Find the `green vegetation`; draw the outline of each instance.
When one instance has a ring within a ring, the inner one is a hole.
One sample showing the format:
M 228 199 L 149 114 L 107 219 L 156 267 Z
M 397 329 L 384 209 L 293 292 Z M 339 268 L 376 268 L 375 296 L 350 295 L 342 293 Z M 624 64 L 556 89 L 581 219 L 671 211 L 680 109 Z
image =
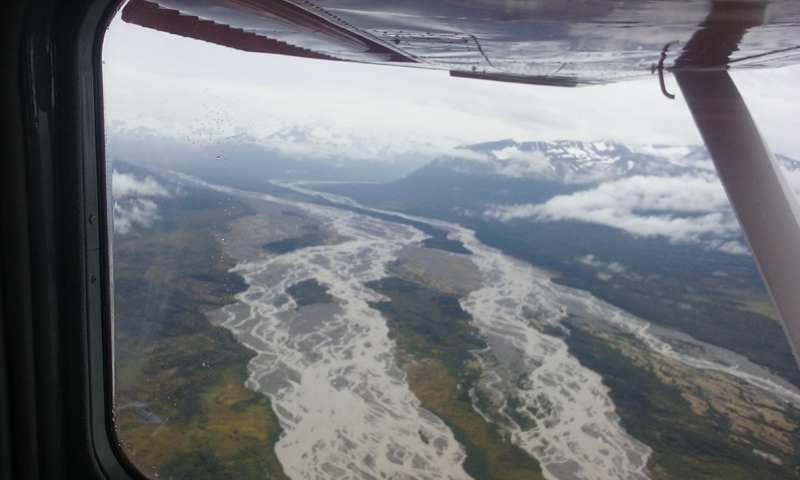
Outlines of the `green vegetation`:
M 766 298 L 766 293 L 755 265 L 751 257 L 704 250 L 693 246 L 670 245 L 666 240 L 636 238 L 621 231 L 598 225 L 574 222 L 487 224 L 483 222 L 475 222 L 476 236 L 480 241 L 533 264 L 561 272 L 554 282 L 589 291 L 597 297 L 646 320 L 685 332 L 700 340 L 727 348 L 771 369 L 796 385 L 800 387 L 800 373 L 780 324 L 769 316 L 755 312 L 754 304 L 764 308 L 764 301 L 759 302 L 752 300 Z M 598 260 L 606 263 L 617 262 L 627 269 L 606 282 L 598 277 L 598 268 L 577 259 L 591 253 Z
M 422 242 L 425 247 L 454 253 L 465 254 L 472 254 L 472 251 L 463 246 L 463 242 L 456 240 L 445 238 L 439 238 L 435 237 L 426 239 Z
M 761 403 L 757 400 L 747 399 L 731 409 L 729 401 L 722 397 L 727 394 L 722 383 L 705 383 L 705 391 L 696 383 L 690 386 L 696 379 L 682 380 L 679 370 L 664 371 L 670 364 L 659 365 L 636 357 L 635 352 L 619 350 L 630 343 L 626 338 L 610 342 L 611 338 L 598 335 L 571 323 L 570 334 L 566 339 L 570 351 L 584 365 L 601 374 L 625 429 L 654 450 L 648 466 L 659 477 L 679 479 L 779 479 L 800 478 L 800 432 L 796 422 L 786 422 L 792 415 L 785 405 Z M 754 453 L 754 449 L 772 455 L 778 465 Z M 757 413 L 743 412 L 746 407 L 759 409 Z M 694 373 L 703 380 L 713 374 Z M 720 375 L 720 381 L 735 383 Z M 764 416 L 774 417 L 771 423 Z M 738 387 L 739 396 L 745 392 Z M 715 400 L 703 400 L 704 396 Z
M 390 335 L 397 343 L 399 348 L 417 358 L 433 358 L 443 363 L 449 371 L 458 372 L 464 370 L 464 364 L 474 359 L 469 350 L 486 348 L 486 343 L 477 336 L 477 329 L 470 325 L 471 317 L 462 309 L 456 295 L 442 293 L 396 277 L 391 277 L 367 283 L 367 287 L 391 298 L 391 302 L 381 302 L 369 304 L 373 308 L 379 310 L 388 320 Z M 464 392 L 472 388 L 473 384 L 466 384 Z M 468 377 L 474 382 L 474 374 Z
M 286 216 L 299 218 L 301 219 L 305 219 L 307 218 L 304 214 L 297 212 L 289 210 L 285 210 L 281 212 L 281 214 Z
M 566 337 L 567 333 L 563 328 L 554 325 L 546 324 L 542 329 L 542 333 L 552 336 L 560 338 Z
M 391 302 L 381 302 L 370 304 L 386 317 L 391 337 L 398 343 L 398 361 L 408 375 L 409 386 L 425 407 L 444 420 L 453 432 L 455 437 L 466 449 L 467 456 L 463 468 L 476 480 L 543 479 L 538 462 L 523 450 L 507 441 L 500 426 L 488 423 L 473 410 L 469 391 L 474 388 L 482 373 L 469 351 L 486 348 L 486 343 L 477 336 L 477 330 L 470 325 L 471 317 L 461 309 L 457 296 L 440 292 L 397 278 L 388 278 L 368 283 L 368 287 L 390 298 Z
M 524 405 L 520 399 L 516 397 L 507 395 L 506 400 L 508 406 L 505 411 L 519 426 L 521 430 L 526 431 L 530 430 L 536 427 L 537 424 L 533 416 L 537 413 L 524 407 Z
M 327 288 L 321 285 L 314 279 L 309 279 L 298 283 L 287 288 L 286 292 L 294 298 L 298 309 L 304 306 L 320 303 L 331 303 L 333 298 L 328 292 Z
M 288 253 L 297 250 L 304 248 L 321 245 L 325 245 L 326 235 L 317 229 L 298 237 L 285 239 L 272 242 L 263 245 L 264 249 L 273 253 L 280 254 Z
M 530 220 L 499 222 L 473 215 L 463 215 L 457 212 L 483 212 L 489 204 L 507 204 L 511 198 L 516 203 L 540 203 L 558 194 L 568 194 L 582 187 L 525 179 L 506 179 L 496 176 L 473 176 L 430 164 L 401 180 L 385 185 L 329 185 L 316 187 L 348 196 L 363 204 L 413 215 L 452 221 L 474 230 L 481 242 L 527 262 L 560 273 L 555 282 L 589 291 L 599 298 L 649 321 L 680 330 L 696 338 L 740 353 L 756 363 L 765 365 L 800 388 L 800 373 L 790 347 L 772 309 L 755 263 L 751 257 L 706 250 L 694 245 L 675 245 L 662 238 L 639 238 L 620 230 L 592 223 L 572 221 L 539 222 Z M 613 274 L 610 280 L 599 279 L 598 273 L 609 273 L 577 260 L 590 254 L 604 263 L 617 262 L 627 270 Z
M 115 419 L 122 445 L 129 457 L 144 474 L 173 480 L 216 478 L 258 479 L 286 479 L 273 449 L 281 430 L 268 398 L 245 387 L 248 361 L 256 354 L 239 343 L 227 329 L 211 325 L 205 313 L 234 302 L 233 295 L 247 287 L 240 276 L 228 272 L 234 262 L 224 255 L 214 235 L 226 234 L 228 221 L 250 213 L 248 208 L 236 200 L 214 192 L 183 187 L 182 193 L 158 200 L 160 220 L 150 227 L 115 237 L 114 254 L 116 405 Z M 164 186 L 170 182 L 149 173 Z

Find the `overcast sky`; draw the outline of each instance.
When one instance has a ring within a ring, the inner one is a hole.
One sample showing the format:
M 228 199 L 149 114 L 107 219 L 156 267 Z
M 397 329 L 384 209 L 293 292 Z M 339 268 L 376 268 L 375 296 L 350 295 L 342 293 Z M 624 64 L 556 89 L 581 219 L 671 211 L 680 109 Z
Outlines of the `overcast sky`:
M 142 126 L 198 147 L 242 132 L 261 138 L 288 126 L 315 124 L 320 135 L 355 132 L 359 141 L 414 150 L 433 146 L 429 160 L 454 146 L 511 138 L 520 141 L 544 140 L 615 141 L 634 147 L 651 144 L 672 145 L 697 145 L 702 143 L 673 77 L 667 77 L 667 88 L 678 95 L 675 101 L 661 96 L 657 76 L 610 85 L 569 89 L 452 78 L 446 72 L 396 67 L 374 66 L 248 53 L 114 21 L 107 33 L 104 49 L 104 78 L 107 119 L 113 132 Z M 698 243 L 732 253 L 744 253 L 746 248 L 735 239 L 738 228 L 718 180 L 711 174 L 694 178 L 633 177 L 602 184 L 588 190 L 556 197 L 540 205 L 503 205 L 490 208 L 485 214 L 504 220 L 523 218 L 546 220 L 571 219 L 601 223 L 644 236 L 660 235 L 677 242 Z M 791 68 L 733 72 L 733 76 L 763 132 L 774 151 L 800 160 L 800 137 L 798 130 L 800 66 Z M 153 200 L 135 198 L 119 205 L 115 215 L 131 220 L 120 228 L 149 221 L 155 214 Z M 793 186 L 800 189 L 800 171 L 789 173 Z M 134 180 L 118 178 L 114 186 L 121 188 Z M 129 191 L 141 195 L 143 187 Z M 378 150 L 368 147 L 366 156 Z
M 520 85 L 448 77 L 447 72 L 312 60 L 248 53 L 147 29 L 115 20 L 107 32 L 104 50 L 104 87 L 108 121 L 146 127 L 199 144 L 244 132 L 263 137 L 286 125 L 316 123 L 339 129 L 352 129 L 384 143 L 411 137 L 448 145 L 466 144 L 509 138 L 520 140 L 613 140 L 631 145 L 656 144 L 697 144 L 701 142 L 673 78 L 667 77 L 667 89 L 678 94 L 675 101 L 661 96 L 656 75 L 642 80 L 595 87 L 565 88 Z M 734 72 L 733 76 L 774 151 L 800 159 L 800 137 L 797 132 L 800 97 L 795 92 L 800 80 L 800 67 Z

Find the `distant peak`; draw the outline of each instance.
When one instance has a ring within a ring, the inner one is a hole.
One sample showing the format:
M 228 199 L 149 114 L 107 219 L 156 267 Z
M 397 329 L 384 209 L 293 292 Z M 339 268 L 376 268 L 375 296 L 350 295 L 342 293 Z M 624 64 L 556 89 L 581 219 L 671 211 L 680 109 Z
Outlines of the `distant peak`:
M 471 155 L 457 155 L 441 157 L 433 164 L 463 173 L 482 174 L 488 173 L 513 178 L 531 178 L 573 184 L 594 183 L 625 176 L 640 175 L 677 175 L 712 168 L 704 148 L 693 146 L 647 146 L 634 149 L 620 143 L 606 140 L 588 141 L 563 140 L 549 141 L 528 141 L 522 142 L 511 139 L 462 146 L 458 149 L 469 151 Z

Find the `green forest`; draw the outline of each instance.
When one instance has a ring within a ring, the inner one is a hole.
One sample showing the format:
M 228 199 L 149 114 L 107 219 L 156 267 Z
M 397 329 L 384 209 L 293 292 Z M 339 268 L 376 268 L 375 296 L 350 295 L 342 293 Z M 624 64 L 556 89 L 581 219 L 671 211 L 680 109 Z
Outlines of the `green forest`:
M 250 213 L 249 208 L 232 198 L 209 191 L 182 187 L 182 194 L 159 200 L 160 221 L 127 235 L 116 235 L 114 239 L 115 365 L 115 420 L 121 445 L 136 467 L 146 475 L 169 480 L 254 479 L 287 479 L 273 449 L 282 431 L 267 397 L 245 387 L 248 361 L 256 354 L 236 341 L 229 330 L 211 324 L 205 313 L 236 301 L 232 296 L 246 287 L 241 276 L 227 272 L 234 264 L 222 251 L 215 235 L 224 233 L 230 220 Z M 165 179 L 158 178 L 159 183 L 169 185 Z
M 421 401 L 423 406 L 438 416 L 451 428 L 457 441 L 465 447 L 467 455 L 463 465 L 466 472 L 476 480 L 502 480 L 543 479 L 539 462 L 526 452 L 507 440 L 501 427 L 487 422 L 473 410 L 469 393 L 475 386 L 482 373 L 469 350 L 486 348 L 486 343 L 478 337 L 476 328 L 470 325 L 471 316 L 460 307 L 458 296 L 441 292 L 397 278 L 390 277 L 366 284 L 370 288 L 390 298 L 390 302 L 378 302 L 370 305 L 383 314 L 390 329 L 390 335 L 397 343 L 399 351 L 398 362 L 407 373 L 410 389 Z

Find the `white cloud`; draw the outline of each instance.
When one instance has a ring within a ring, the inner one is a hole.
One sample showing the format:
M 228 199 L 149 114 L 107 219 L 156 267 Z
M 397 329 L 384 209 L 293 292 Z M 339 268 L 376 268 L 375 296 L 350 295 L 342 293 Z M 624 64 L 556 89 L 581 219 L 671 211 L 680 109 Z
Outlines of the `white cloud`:
M 507 138 L 542 141 L 568 139 L 587 141 L 612 139 L 630 146 L 699 144 L 701 140 L 680 92 L 673 102 L 661 96 L 656 77 L 604 86 L 563 89 L 454 78 L 441 71 L 328 62 L 243 52 L 127 24 L 115 18 L 106 34 L 103 49 L 104 98 L 108 123 L 112 134 L 126 125 L 129 133 L 142 126 L 195 148 L 243 132 L 262 138 L 288 126 L 327 122 L 345 131 L 364 133 L 390 149 L 404 151 L 408 138 L 416 139 L 417 161 L 430 160 L 456 146 Z M 631 184 L 612 183 L 620 192 L 601 187 L 565 197 L 557 197 L 544 204 L 495 207 L 489 213 L 499 218 L 575 219 L 612 225 L 638 235 L 664 235 L 679 242 L 717 233 L 725 235 L 738 230 L 716 187 L 709 189 L 705 178 L 681 191 L 668 181 L 651 182 L 653 191 Z M 795 93 L 800 66 L 775 69 L 734 71 L 732 75 L 773 150 L 800 159 L 800 136 L 796 135 L 800 98 Z M 514 177 L 544 170 L 541 159 L 512 151 L 499 151 L 508 160 L 501 173 Z M 115 194 L 157 195 L 159 184 L 139 185 L 120 176 L 114 184 Z M 800 192 L 800 171 L 787 175 L 794 190 Z M 680 158 L 682 151 L 662 148 L 658 152 L 671 158 Z M 695 167 L 711 169 L 711 163 L 698 158 Z M 678 91 L 673 78 L 667 75 L 668 90 Z M 738 249 L 736 245 L 719 244 L 720 249 Z M 371 157 L 376 150 L 369 150 L 359 158 Z
M 281 126 L 327 121 L 358 131 L 368 128 L 389 139 L 401 133 L 413 136 L 434 136 L 455 144 L 469 144 L 505 138 L 552 140 L 568 138 L 595 140 L 610 138 L 647 143 L 696 143 L 700 140 L 685 106 L 680 101 L 668 102 L 660 95 L 655 78 L 618 85 L 564 89 L 448 77 L 448 72 L 311 60 L 243 52 L 154 31 L 115 20 L 106 34 L 103 57 L 107 117 L 112 121 L 122 118 L 206 143 L 234 134 L 239 129 L 264 137 Z M 636 136 L 631 130 L 631 125 L 639 126 Z
M 594 254 L 588 254 L 584 256 L 575 258 L 578 262 L 592 267 L 598 270 L 597 277 L 605 281 L 609 281 L 616 275 L 620 275 L 627 278 L 634 279 L 639 279 L 640 277 L 635 274 L 628 273 L 627 268 L 618 262 L 614 261 L 610 262 L 605 262 L 595 258 Z
M 724 252 L 734 254 L 749 254 L 749 248 L 740 242 L 736 241 L 729 241 L 721 244 L 717 249 Z
M 617 262 L 610 262 L 607 266 L 608 270 L 609 270 L 615 273 L 624 273 L 626 269 L 626 268 L 619 263 Z
M 130 233 L 135 225 L 148 227 L 160 218 L 157 205 L 153 200 L 141 197 L 161 197 L 170 196 L 169 191 L 149 175 L 143 178 L 127 173 L 121 173 L 115 170 L 112 174 L 112 192 L 114 197 L 113 218 L 114 233 L 125 234 Z
M 114 233 L 125 234 L 130 233 L 135 225 L 139 225 L 143 227 L 150 227 L 155 221 L 159 219 L 158 210 L 156 203 L 150 200 L 142 199 L 133 199 L 124 203 L 114 202 L 113 217 Z
M 673 162 L 678 162 L 685 158 L 692 150 L 692 147 L 688 146 L 669 146 L 645 145 L 636 149 L 638 152 L 659 157 L 665 158 Z
M 515 146 L 510 146 L 500 150 L 492 151 L 492 153 L 499 162 L 498 174 L 514 178 L 525 177 L 545 177 L 552 174 L 554 169 L 546 156 L 541 152 L 536 150 L 526 151 L 521 151 Z
M 621 229 L 638 236 L 664 236 L 675 242 L 703 243 L 710 247 L 709 242 L 714 239 L 730 240 L 739 233 L 739 226 L 729 206 L 724 192 L 718 181 L 712 177 L 668 177 L 636 176 L 605 183 L 594 188 L 577 192 L 573 194 L 556 196 L 542 204 L 496 206 L 486 211 L 486 215 L 505 221 L 516 219 L 530 218 L 541 221 L 574 220 L 597 223 Z M 743 253 L 735 244 L 728 242 L 712 246 L 725 251 Z
M 597 260 L 593 254 L 588 254 L 582 257 L 578 257 L 577 260 L 581 263 L 600 269 L 605 269 L 613 273 L 619 274 L 623 273 L 628 269 L 618 262 L 614 261 L 610 262 L 604 262 L 600 260 Z
M 148 176 L 143 179 L 138 179 L 133 174 L 121 173 L 114 170 L 112 174 L 112 190 L 114 197 L 118 199 L 133 196 L 169 196 L 169 191 L 151 177 Z
M 355 132 L 370 128 L 376 137 L 391 142 L 400 137 L 437 138 L 451 145 L 480 143 L 509 137 L 521 140 L 593 140 L 612 139 L 630 146 L 651 144 L 672 145 L 700 144 L 701 139 L 673 77 L 667 76 L 668 89 L 678 94 L 672 102 L 661 95 L 656 76 L 616 84 L 568 89 L 453 78 L 443 71 L 330 62 L 244 52 L 168 34 L 125 23 L 115 17 L 106 34 L 103 49 L 106 116 L 110 122 L 124 118 L 130 123 L 153 128 L 199 147 L 243 131 L 262 137 L 288 126 L 326 120 Z M 733 71 L 732 75 L 774 151 L 800 158 L 800 136 L 796 135 L 800 98 L 795 93 L 800 67 Z
M 576 258 L 577 261 L 583 264 L 591 266 L 597 268 L 601 268 L 605 266 L 605 262 L 600 261 L 595 259 L 593 254 L 588 254 L 584 256 Z

